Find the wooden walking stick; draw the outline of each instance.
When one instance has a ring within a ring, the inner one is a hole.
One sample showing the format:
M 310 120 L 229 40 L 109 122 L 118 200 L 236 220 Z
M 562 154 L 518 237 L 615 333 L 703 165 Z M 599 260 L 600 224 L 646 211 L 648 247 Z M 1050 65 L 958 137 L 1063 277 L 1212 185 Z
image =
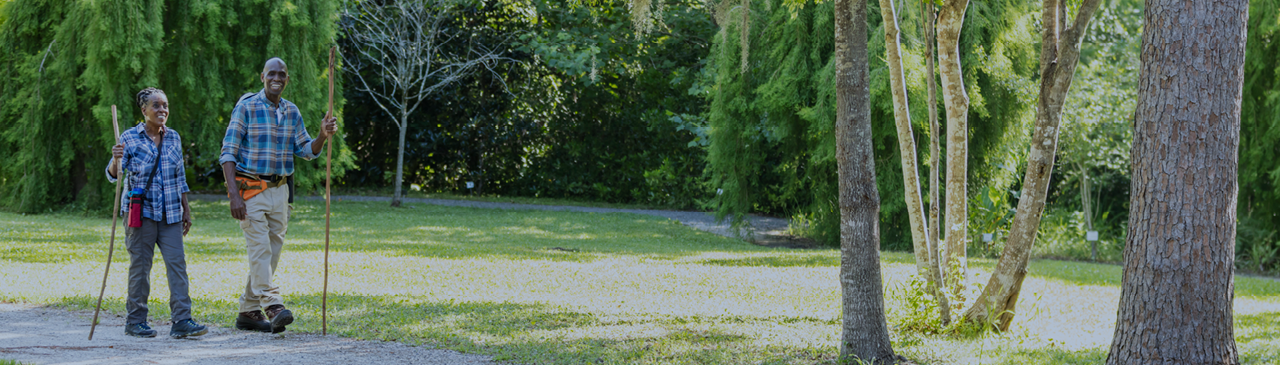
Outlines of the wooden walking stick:
M 113 208 L 111 212 L 112 218 L 111 234 L 109 242 L 108 256 L 102 285 L 98 299 L 93 320 L 91 325 L 91 329 L 88 339 L 92 340 L 98 322 L 99 314 L 112 259 L 113 253 L 117 219 L 119 215 L 119 208 L 122 182 L 125 178 L 122 174 L 122 167 L 118 158 L 113 158 L 113 164 L 117 166 L 116 173 L 117 178 Z M 117 110 L 114 104 L 111 108 L 112 116 L 112 120 L 116 138 L 117 145 L 121 143 L 120 132 L 117 120 Z
M 326 189 L 325 193 L 326 213 L 324 267 L 324 275 L 322 297 L 322 335 L 327 335 L 327 283 L 329 268 L 328 264 L 330 235 L 331 171 L 332 148 L 333 148 L 332 136 L 326 140 L 327 147 L 326 158 Z M 329 60 L 329 88 L 328 115 L 333 116 L 334 109 L 333 104 L 334 83 L 335 73 L 334 62 L 336 51 L 336 46 L 332 46 L 330 51 Z

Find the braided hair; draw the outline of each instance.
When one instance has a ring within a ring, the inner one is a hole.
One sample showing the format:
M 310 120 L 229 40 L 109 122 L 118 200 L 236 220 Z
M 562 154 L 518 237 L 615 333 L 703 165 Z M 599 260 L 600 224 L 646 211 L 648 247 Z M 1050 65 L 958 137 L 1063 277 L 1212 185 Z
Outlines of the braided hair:
M 164 91 L 153 87 L 149 87 L 142 90 L 137 94 L 136 99 L 137 104 L 139 108 L 143 108 L 151 96 L 155 94 L 165 94 Z

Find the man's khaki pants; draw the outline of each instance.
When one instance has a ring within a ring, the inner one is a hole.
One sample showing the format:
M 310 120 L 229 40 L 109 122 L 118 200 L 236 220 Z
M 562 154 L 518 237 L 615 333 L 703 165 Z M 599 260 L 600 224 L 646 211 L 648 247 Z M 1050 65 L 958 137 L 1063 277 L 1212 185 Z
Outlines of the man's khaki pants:
M 272 281 L 281 253 L 288 225 L 290 210 L 288 199 L 289 192 L 287 185 L 269 188 L 245 202 L 247 211 L 246 219 L 239 223 L 245 234 L 249 272 L 246 288 L 240 299 L 240 312 L 256 311 L 273 305 L 284 304 L 279 287 L 275 286 Z

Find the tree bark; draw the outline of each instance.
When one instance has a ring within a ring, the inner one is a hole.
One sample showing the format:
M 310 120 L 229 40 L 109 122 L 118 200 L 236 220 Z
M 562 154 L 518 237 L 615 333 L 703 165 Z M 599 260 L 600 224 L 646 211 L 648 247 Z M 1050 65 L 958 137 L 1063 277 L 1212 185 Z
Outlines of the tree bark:
M 1043 19 L 1040 87 L 1036 118 L 1021 195 L 1005 246 L 998 262 L 980 296 L 965 314 L 966 321 L 977 323 L 992 322 L 992 315 L 996 316 L 998 330 L 1007 330 L 1015 314 L 1016 305 L 1045 205 L 1057 147 L 1061 113 L 1079 56 L 1080 43 L 1101 0 L 1084 0 L 1071 27 L 1062 34 L 1066 16 L 1065 0 L 1044 0 L 1042 19 Z
M 947 119 L 946 224 L 943 273 L 945 284 L 961 302 L 967 263 L 966 257 L 967 233 L 967 155 L 968 137 L 967 117 L 969 102 L 963 83 L 963 73 L 960 62 L 959 41 L 968 0 L 946 1 L 940 8 L 937 26 L 937 36 L 941 82 Z
M 908 96 L 906 90 L 906 82 L 901 60 L 899 28 L 893 0 L 879 0 L 885 32 L 885 60 L 889 70 L 890 85 L 894 108 L 894 114 L 901 157 L 901 165 L 904 182 L 904 192 L 917 267 L 917 274 L 925 280 L 930 293 L 936 297 L 943 297 L 933 270 L 937 267 L 928 248 L 931 238 L 926 229 L 927 224 L 918 175 L 917 149 L 910 117 Z M 942 299 L 940 304 L 945 304 L 945 299 Z
M 407 129 L 407 113 L 402 111 L 401 120 L 399 124 L 399 145 L 397 154 L 396 173 L 393 200 L 392 198 L 391 207 L 400 207 L 402 203 L 403 161 Z
M 856 0 L 835 0 L 835 40 L 836 112 L 835 131 L 839 186 L 839 204 L 841 212 L 841 269 L 840 278 L 842 290 L 843 329 L 840 356 L 842 362 L 864 361 L 875 364 L 893 364 L 896 359 L 890 342 L 884 310 L 882 281 L 879 256 L 879 198 L 875 178 L 870 112 L 866 12 L 867 2 Z
M 1233 334 L 1233 276 L 1238 184 L 1238 154 L 1248 1 L 1244 0 L 1201 2 L 1147 0 L 1132 147 L 1131 209 L 1117 322 L 1107 364 L 1236 364 L 1240 362 Z
M 937 86 L 935 80 L 936 76 L 934 61 L 936 57 L 934 47 L 936 41 L 935 32 L 935 12 L 932 1 L 925 0 L 925 34 L 928 98 L 928 105 L 927 109 L 930 122 L 930 137 L 929 216 L 927 221 L 929 230 L 928 250 L 931 257 L 931 279 L 938 283 L 940 289 L 936 291 L 935 298 L 938 302 L 942 324 L 946 325 L 950 323 L 951 317 L 949 301 L 945 293 L 940 266 L 941 259 L 938 247 L 942 239 L 940 235 L 939 198 L 939 145 L 940 129 L 937 113 Z

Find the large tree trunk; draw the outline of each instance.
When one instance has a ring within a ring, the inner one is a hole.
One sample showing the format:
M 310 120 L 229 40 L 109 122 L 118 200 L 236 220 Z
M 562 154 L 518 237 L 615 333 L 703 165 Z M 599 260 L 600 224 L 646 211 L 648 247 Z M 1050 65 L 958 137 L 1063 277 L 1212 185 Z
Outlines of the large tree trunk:
M 1045 0 L 1043 7 L 1043 22 L 1040 90 L 1035 124 L 1023 184 L 1023 189 L 1004 249 L 996 266 L 981 295 L 965 314 L 965 320 L 978 323 L 991 322 L 991 315 L 998 315 L 997 329 L 1007 330 L 1015 314 L 1015 308 L 1045 204 L 1057 146 L 1061 113 L 1079 56 L 1080 43 L 1094 12 L 1101 0 L 1084 0 L 1071 28 L 1064 31 L 1066 12 L 1065 0 Z
M 1248 1 L 1244 0 L 1203 1 L 1147 0 L 1146 6 L 1132 156 L 1131 209 L 1118 318 L 1107 364 L 1235 364 L 1239 362 L 1233 335 L 1233 273 L 1238 187 L 1238 154 Z
M 934 50 L 935 40 L 935 13 L 932 1 L 924 1 L 925 11 L 925 35 L 927 75 L 928 105 L 927 109 L 930 122 L 930 138 L 929 215 L 927 222 L 929 230 L 928 250 L 931 257 L 931 279 L 939 284 L 940 289 L 935 290 L 935 298 L 939 305 L 942 324 L 946 325 L 950 323 L 951 318 L 949 301 L 945 293 L 940 266 L 940 259 L 938 246 L 941 241 L 940 232 L 939 201 L 939 145 L 940 129 L 937 113 L 937 90 L 934 61 L 936 56 Z
M 904 182 L 904 192 L 909 218 L 918 275 L 925 279 L 929 291 L 936 297 L 943 297 L 938 285 L 933 269 L 937 268 L 928 247 L 931 239 L 926 229 L 927 224 L 918 176 L 917 151 L 912 124 L 910 118 L 909 103 L 905 85 L 906 81 L 902 66 L 898 25 L 893 0 L 879 0 L 885 32 L 885 60 L 888 66 L 890 83 L 894 108 L 894 114 L 901 157 L 901 164 Z
M 966 256 L 967 226 L 967 158 L 968 135 L 967 118 L 969 102 L 963 83 L 963 73 L 960 62 L 959 39 L 968 0 L 946 1 L 940 9 L 937 27 L 937 37 L 942 88 L 947 118 L 946 220 L 943 276 L 946 284 L 961 302 L 967 264 Z
M 400 207 L 402 203 L 403 162 L 404 158 L 405 141 L 407 130 L 407 113 L 402 113 L 402 117 L 399 126 L 399 139 L 397 157 L 395 182 L 393 199 L 390 206 L 396 207 Z
M 890 364 L 895 362 L 884 313 L 883 291 L 879 255 L 879 199 L 875 176 L 870 115 L 866 12 L 866 2 L 857 0 L 835 0 L 835 40 L 836 112 L 835 131 L 839 186 L 839 203 L 841 214 L 841 248 L 842 254 L 840 279 L 842 290 L 843 328 L 840 358 L 848 362 L 857 359 L 875 364 Z

